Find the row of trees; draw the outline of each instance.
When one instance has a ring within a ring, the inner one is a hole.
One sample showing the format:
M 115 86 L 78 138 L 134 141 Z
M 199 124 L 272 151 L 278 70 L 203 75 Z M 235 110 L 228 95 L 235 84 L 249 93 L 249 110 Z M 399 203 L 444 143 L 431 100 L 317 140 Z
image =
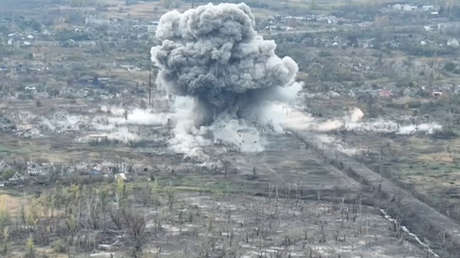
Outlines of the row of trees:
M 90 251 L 96 249 L 99 241 L 99 235 L 114 231 L 120 234 L 124 232 L 129 236 L 126 240 L 127 245 L 131 247 L 131 255 L 136 258 L 141 253 L 145 238 L 146 221 L 142 213 L 137 212 L 133 195 L 123 180 L 119 179 L 113 183 L 96 186 L 86 185 L 72 185 L 68 187 L 62 187 L 58 186 L 54 189 L 29 202 L 22 203 L 19 210 L 13 214 L 0 201 L 0 230 L 3 234 L 0 249 L 4 255 L 8 255 L 10 239 L 26 241 L 26 254 L 31 252 L 31 246 L 38 245 L 52 245 L 56 252 L 65 252 L 70 256 L 73 252 Z M 154 194 L 151 190 L 147 194 Z M 32 257 L 30 254 L 25 257 Z

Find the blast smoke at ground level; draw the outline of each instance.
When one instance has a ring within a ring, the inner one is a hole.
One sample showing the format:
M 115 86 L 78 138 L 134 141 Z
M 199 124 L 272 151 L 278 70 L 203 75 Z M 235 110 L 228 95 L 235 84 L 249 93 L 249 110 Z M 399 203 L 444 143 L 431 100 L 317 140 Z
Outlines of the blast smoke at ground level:
M 430 124 L 400 126 L 395 122 L 383 120 L 363 121 L 364 113 L 356 108 L 344 117 L 326 120 L 315 118 L 295 108 L 295 99 L 302 86 L 294 80 L 299 66 L 289 57 L 280 58 L 275 53 L 276 45 L 274 41 L 265 40 L 254 30 L 255 18 L 246 4 L 208 4 L 184 12 L 172 11 L 162 16 L 156 34 L 162 44 L 151 49 L 152 62 L 160 69 L 156 81 L 158 85 L 169 93 L 173 113 L 159 118 L 138 112 L 128 115 L 128 123 L 137 123 L 148 118 L 153 122 L 172 121 L 174 137 L 169 141 L 170 147 L 176 152 L 206 161 L 206 156 L 202 147 L 222 143 L 244 152 L 262 152 L 266 143 L 263 134 L 267 132 L 282 133 L 286 130 L 299 131 L 305 130 L 323 133 L 338 131 L 371 132 L 405 134 L 420 132 L 430 133 L 439 129 L 440 125 Z M 342 147 L 348 153 L 356 153 Z
M 275 54 L 276 44 L 271 40 L 266 40 L 254 30 L 255 19 L 249 7 L 243 4 L 222 4 L 216 5 L 210 4 L 191 9 L 182 13 L 175 11 L 169 12 L 162 16 L 155 36 L 161 41 L 161 45 L 153 47 L 151 51 L 151 57 L 153 62 L 159 69 L 157 84 L 166 89 L 169 93 L 180 96 L 189 96 L 195 98 L 194 126 L 209 125 L 222 115 L 240 117 L 242 113 L 248 113 L 244 108 L 252 107 L 254 101 L 260 102 L 260 98 L 267 96 L 275 97 L 280 88 L 290 87 L 294 84 L 298 67 L 295 61 L 289 57 L 280 58 Z

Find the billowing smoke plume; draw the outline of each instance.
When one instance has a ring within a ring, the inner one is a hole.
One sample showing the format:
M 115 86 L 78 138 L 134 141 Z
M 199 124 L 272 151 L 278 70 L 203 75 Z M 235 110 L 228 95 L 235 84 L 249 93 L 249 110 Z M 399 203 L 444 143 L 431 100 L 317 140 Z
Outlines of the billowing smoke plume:
M 282 96 L 282 92 L 295 84 L 295 77 L 298 70 L 297 64 L 289 57 L 280 58 L 275 53 L 276 43 L 271 40 L 266 40 L 254 30 L 255 19 L 249 7 L 243 4 L 222 4 L 216 5 L 210 4 L 191 9 L 182 13 L 175 11 L 169 12 L 162 16 L 155 35 L 163 44 L 151 48 L 151 59 L 160 70 L 157 79 L 157 84 L 166 89 L 172 94 L 180 96 L 189 96 L 195 99 L 194 121 L 196 125 L 208 125 L 217 120 L 222 113 L 234 115 L 239 118 L 250 109 L 254 107 L 254 103 L 262 98 Z

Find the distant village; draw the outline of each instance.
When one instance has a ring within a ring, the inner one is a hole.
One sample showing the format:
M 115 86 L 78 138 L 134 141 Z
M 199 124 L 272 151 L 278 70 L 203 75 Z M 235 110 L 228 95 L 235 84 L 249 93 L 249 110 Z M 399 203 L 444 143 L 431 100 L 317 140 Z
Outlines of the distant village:
M 261 19 L 257 25 L 264 37 L 274 39 L 288 56 L 289 44 L 295 43 L 298 49 L 306 49 L 306 56 L 296 56 L 301 72 L 306 74 L 306 87 L 317 85 L 321 87 L 321 92 L 305 92 L 307 98 L 331 99 L 343 96 L 354 98 L 391 99 L 403 96 L 436 99 L 460 94 L 460 83 L 453 81 L 435 82 L 434 73 L 460 74 L 460 64 L 455 61 L 430 65 L 402 60 L 387 64 L 377 55 L 377 62 L 369 62 L 365 59 L 328 61 L 334 57 L 333 51 L 347 50 L 356 51 L 400 51 L 410 56 L 447 56 L 460 50 L 460 22 L 442 15 L 440 6 L 432 5 L 411 5 L 404 2 L 381 7 L 376 18 L 368 16 L 354 18 L 338 12 L 330 14 L 311 13 L 300 16 L 278 14 Z M 94 103 L 122 101 L 140 106 L 154 105 L 161 110 L 166 105 L 162 99 L 152 100 L 153 76 L 148 47 L 155 45 L 155 32 L 159 22 L 158 17 L 151 20 L 126 17 L 116 18 L 94 12 L 75 13 L 71 11 L 60 11 L 45 21 L 21 18 L 0 18 L 0 75 L 8 79 L 8 86 L 4 81 L 0 82 L 0 97 L 8 101 L 28 100 L 36 102 L 38 108 L 48 99 L 61 98 L 74 100 L 68 106 L 82 111 L 75 99 L 83 98 Z M 28 162 L 25 168 L 18 170 L 2 160 L 0 173 L 9 175 L 0 181 L 0 185 L 17 184 L 43 177 L 48 178 L 54 171 L 53 164 Z M 40 130 L 31 125 L 33 120 L 28 119 L 26 113 L 14 113 L 6 114 L 0 111 L 0 131 L 10 133 L 27 138 L 40 136 Z M 119 164 L 81 164 L 69 167 L 62 171 L 75 171 L 92 176 L 114 177 L 118 175 L 129 176 L 131 170 Z M 60 134 L 65 133 L 70 134 L 88 125 L 76 123 L 66 128 L 56 128 L 54 133 Z M 410 28 L 414 33 L 401 33 L 392 30 L 394 24 L 403 23 L 411 19 Z M 405 80 L 377 83 L 365 78 L 377 78 L 385 76 L 394 76 Z M 407 74 L 423 74 L 422 82 L 416 82 Z M 66 116 L 66 114 L 57 110 L 56 115 Z M 132 50 L 129 55 L 125 55 L 127 49 Z M 315 56 L 307 56 L 309 51 Z M 105 141 L 103 137 L 96 141 Z

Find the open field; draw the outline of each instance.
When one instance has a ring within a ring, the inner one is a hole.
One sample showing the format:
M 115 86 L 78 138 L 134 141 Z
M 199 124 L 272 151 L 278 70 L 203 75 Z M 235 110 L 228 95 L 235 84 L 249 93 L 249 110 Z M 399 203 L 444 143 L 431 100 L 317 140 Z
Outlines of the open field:
M 0 257 L 165 257 L 459 257 L 460 191 L 460 87 L 459 36 L 460 8 L 455 1 L 332 0 L 246 1 L 256 15 L 256 27 L 265 38 L 276 40 L 278 56 L 289 55 L 299 64 L 298 79 L 304 86 L 293 106 L 311 119 L 312 125 L 299 124 L 297 128 L 280 132 L 272 128 L 262 128 L 260 134 L 265 144 L 260 152 L 241 152 L 239 146 L 215 141 L 200 147 L 201 157 L 174 152 L 169 143 L 174 136 L 170 96 L 156 86 L 149 50 L 159 43 L 154 34 L 161 15 L 175 6 L 181 11 L 205 2 L 193 1 L 105 1 L 0 0 Z

